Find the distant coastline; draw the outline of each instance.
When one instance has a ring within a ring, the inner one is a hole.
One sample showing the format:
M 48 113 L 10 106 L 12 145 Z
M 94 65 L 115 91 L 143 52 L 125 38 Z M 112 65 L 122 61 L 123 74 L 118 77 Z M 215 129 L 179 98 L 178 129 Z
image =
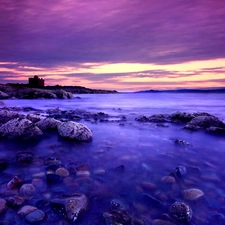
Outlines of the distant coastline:
M 137 93 L 225 93 L 225 88 L 211 88 L 209 89 L 184 89 L 168 90 L 152 90 L 154 89 L 149 90 L 145 90 L 134 92 Z

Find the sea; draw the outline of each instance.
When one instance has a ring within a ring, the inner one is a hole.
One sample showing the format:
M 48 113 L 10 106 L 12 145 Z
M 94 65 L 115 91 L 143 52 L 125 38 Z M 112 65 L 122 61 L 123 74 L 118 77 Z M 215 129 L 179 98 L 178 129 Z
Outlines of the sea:
M 35 205 L 41 200 L 46 202 L 44 209 L 47 217 L 39 224 L 74 224 L 57 215 L 48 208 L 49 202 L 58 196 L 67 193 L 84 193 L 89 199 L 88 209 L 80 216 L 75 224 L 83 225 L 113 225 L 103 216 L 107 212 L 112 215 L 112 201 L 118 201 L 121 205 L 125 204 L 126 212 L 133 218 L 138 218 L 147 224 L 152 224 L 154 220 L 159 219 L 167 220 L 174 224 L 204 225 L 209 224 L 225 224 L 225 168 L 224 164 L 225 152 L 225 136 L 212 134 L 202 131 L 190 131 L 183 129 L 184 124 L 180 123 L 176 124 L 166 123 L 161 124 L 145 122 L 139 122 L 134 119 L 141 115 L 150 116 L 154 114 L 171 114 L 178 111 L 191 113 L 196 112 L 206 112 L 218 117 L 221 121 L 225 121 L 225 94 L 215 93 L 204 94 L 198 93 L 121 93 L 117 94 L 76 94 L 73 99 L 27 100 L 16 99 L 10 100 L 4 100 L 4 106 L 11 107 L 29 107 L 41 110 L 53 109 L 70 110 L 80 109 L 93 113 L 104 113 L 110 116 L 108 120 L 99 121 L 87 120 L 80 120 L 79 123 L 83 123 L 93 131 L 93 140 L 86 142 L 72 142 L 61 139 L 56 132 L 47 132 L 40 141 L 32 143 L 22 143 L 0 141 L 0 157 L 9 160 L 9 167 L 2 172 L 0 193 L 2 198 L 8 198 L 4 194 L 4 187 L 14 175 L 20 176 L 28 183 L 32 182 L 36 174 L 46 173 L 46 165 L 39 166 L 31 165 L 25 167 L 16 165 L 16 151 L 31 151 L 38 157 L 45 159 L 55 157 L 66 169 L 72 164 L 88 164 L 90 169 L 83 179 L 74 175 L 70 175 L 71 179 L 56 185 L 46 185 L 46 178 L 42 176 L 43 185 L 36 188 L 36 193 L 33 200 L 26 203 Z M 177 201 L 183 202 L 191 208 L 193 215 L 189 222 L 174 220 L 169 213 L 171 205 Z M 28 224 L 25 219 L 17 215 L 16 208 L 0 215 L 0 221 L 8 221 L 12 224 Z M 187 198 L 184 193 L 188 190 L 194 190 L 195 195 L 197 190 L 202 196 L 195 199 Z M 185 168 L 184 174 L 169 181 L 168 176 L 173 176 L 179 168 Z M 121 123 L 120 118 L 126 118 Z M 176 140 L 183 140 L 178 144 Z

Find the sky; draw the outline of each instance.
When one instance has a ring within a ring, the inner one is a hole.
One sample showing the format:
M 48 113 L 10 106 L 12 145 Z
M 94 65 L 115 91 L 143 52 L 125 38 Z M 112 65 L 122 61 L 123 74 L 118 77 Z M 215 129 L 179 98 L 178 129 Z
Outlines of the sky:
M 133 91 L 151 89 L 161 89 L 225 87 L 225 0 L 219 0 L 114 0 L 41 0 L 34 1 L 26 0 L 1 0 L 0 9 L 0 83 L 27 83 L 29 77 L 36 75 L 44 79 L 46 85 L 73 85 L 101 89 L 109 89 L 121 91 Z

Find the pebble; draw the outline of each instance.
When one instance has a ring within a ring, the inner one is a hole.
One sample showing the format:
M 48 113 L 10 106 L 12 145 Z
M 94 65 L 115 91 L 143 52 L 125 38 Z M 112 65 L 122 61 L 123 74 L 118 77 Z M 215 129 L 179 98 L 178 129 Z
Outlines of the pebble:
M 160 180 L 163 182 L 167 184 L 172 184 L 176 182 L 175 178 L 171 176 L 165 176 Z
M 55 172 L 55 174 L 61 176 L 61 177 L 65 177 L 69 176 L 69 171 L 62 167 L 58 168 Z
M 34 195 L 36 190 L 34 186 L 32 185 L 34 184 L 23 184 L 20 189 L 20 193 L 25 199 L 29 199 L 33 198 Z
M 7 207 L 6 202 L 4 199 L 0 198 L 0 214 L 4 212 L 5 211 Z
M 19 209 L 19 212 L 18 210 L 17 214 L 26 216 L 28 214 L 38 209 L 37 208 L 37 207 L 30 205 L 26 205 Z
M 43 172 L 38 172 L 40 173 L 36 173 L 31 176 L 34 178 L 44 178 L 45 177 L 45 173 Z
M 23 180 L 17 176 L 15 176 L 12 178 L 13 179 L 9 181 L 7 185 L 7 188 L 10 190 L 17 188 L 23 183 Z
M 27 222 L 31 223 L 35 223 L 44 219 L 45 215 L 45 214 L 42 210 L 38 209 L 32 212 L 27 215 L 26 216 L 25 218 Z
M 169 212 L 172 217 L 178 220 L 183 222 L 187 222 L 191 220 L 192 216 L 192 211 L 190 207 L 186 204 L 183 202 L 179 202 L 177 201 L 171 205 L 169 209 Z
M 88 171 L 77 171 L 76 174 L 77 177 L 89 177 L 90 176 L 90 172 Z
M 76 167 L 76 170 L 79 171 L 89 171 L 90 169 L 90 165 L 86 163 L 87 164 L 83 164 Z
M 96 170 L 95 169 L 93 173 L 95 174 L 93 175 L 104 175 L 106 171 L 103 169 L 97 169 Z
M 175 172 L 178 177 L 183 177 L 187 172 L 187 170 L 185 166 L 179 165 L 179 166 L 175 168 Z
M 145 189 L 146 190 L 147 190 L 151 191 L 156 189 L 156 185 L 154 183 L 148 182 L 142 182 L 141 185 L 141 187 Z
M 183 191 L 183 193 L 184 199 L 189 200 L 196 200 L 203 196 L 205 194 L 199 189 L 194 188 L 192 189 L 188 189 Z

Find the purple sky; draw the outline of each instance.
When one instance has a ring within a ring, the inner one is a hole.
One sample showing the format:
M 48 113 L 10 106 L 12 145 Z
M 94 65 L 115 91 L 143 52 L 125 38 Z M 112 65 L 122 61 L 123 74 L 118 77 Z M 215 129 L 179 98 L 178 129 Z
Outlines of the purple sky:
M 27 82 L 27 78 L 34 75 L 38 75 L 46 80 L 47 84 L 81 85 L 91 87 L 111 88 L 122 90 L 152 88 L 162 88 L 197 87 L 200 80 L 204 81 L 206 86 L 223 86 L 225 78 L 224 72 L 225 68 L 224 62 L 225 58 L 225 0 L 172 0 L 168 1 L 162 0 L 122 0 L 118 1 L 112 0 L 40 0 L 36 1 L 20 0 L 1 0 L 0 9 L 0 29 L 1 33 L 0 50 L 0 83 L 17 82 Z M 198 66 L 187 66 L 185 70 L 179 69 L 177 65 L 189 65 L 193 62 L 197 62 Z M 137 65 L 149 65 L 147 70 Z M 129 70 L 130 65 L 136 65 L 137 70 L 132 66 L 133 70 Z M 174 69 L 170 66 L 175 64 Z

